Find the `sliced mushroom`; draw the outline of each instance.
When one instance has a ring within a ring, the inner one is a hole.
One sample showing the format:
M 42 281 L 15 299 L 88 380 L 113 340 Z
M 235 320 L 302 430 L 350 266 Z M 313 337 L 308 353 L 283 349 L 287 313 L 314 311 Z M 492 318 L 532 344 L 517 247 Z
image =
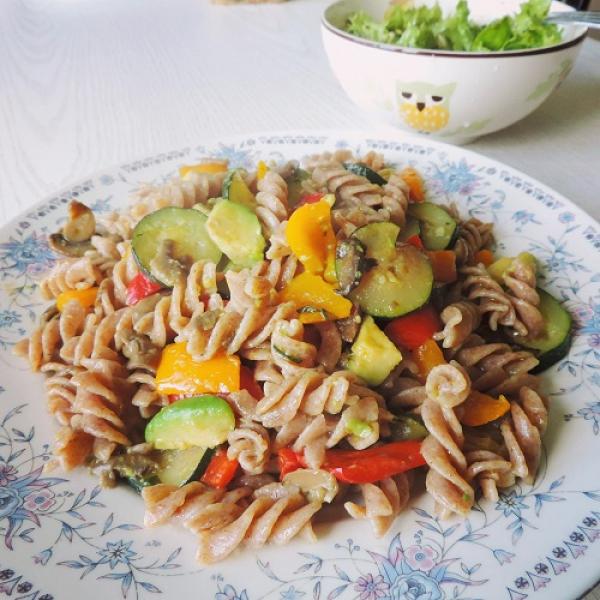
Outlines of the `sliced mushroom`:
M 129 368 L 144 366 L 149 366 L 156 367 L 159 359 L 160 349 L 152 344 L 148 336 L 132 332 L 123 346 L 121 350 L 122 354 L 129 359 L 128 364 Z
M 77 201 L 73 201 L 69 204 L 68 211 L 69 219 L 62 230 L 63 237 L 69 242 L 78 243 L 90 240 L 96 229 L 96 222 L 95 217 L 91 209 L 85 205 Z
M 299 469 L 285 475 L 282 482 L 286 486 L 295 486 L 301 490 L 310 502 L 332 502 L 337 494 L 339 489 L 337 481 L 332 474 L 322 469 Z
M 84 255 L 86 251 L 93 249 L 90 239 L 95 234 L 96 224 L 95 217 L 92 211 L 85 205 L 77 201 L 72 201 L 69 206 L 68 211 L 69 219 L 60 232 L 49 236 L 49 246 L 56 252 L 71 257 L 80 257 Z
M 175 242 L 169 239 L 165 239 L 160 242 L 155 257 L 151 260 L 149 265 L 152 275 L 159 281 L 171 287 L 175 285 L 177 281 L 184 277 L 189 269 L 192 261 L 187 257 L 174 258 L 175 248 Z
M 57 233 L 49 235 L 49 245 L 51 249 L 57 253 L 62 254 L 66 256 L 75 258 L 82 257 L 86 251 L 93 249 L 93 247 L 89 240 L 82 242 L 70 242 L 64 238 L 63 233 Z

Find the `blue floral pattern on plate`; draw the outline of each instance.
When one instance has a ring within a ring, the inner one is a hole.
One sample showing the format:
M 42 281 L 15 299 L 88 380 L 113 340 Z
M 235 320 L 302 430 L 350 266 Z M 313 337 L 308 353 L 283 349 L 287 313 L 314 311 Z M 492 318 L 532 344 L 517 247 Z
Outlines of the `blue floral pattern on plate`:
M 468 151 L 410 138 L 366 138 L 360 135 L 304 134 L 287 133 L 240 137 L 164 153 L 107 170 L 46 200 L 0 233 L 0 463 L 0 595 L 33 600 L 50 600 L 66 596 L 145 598 L 158 594 L 188 597 L 190 588 L 200 590 L 196 596 L 218 600 L 311 599 L 357 598 L 361 600 L 401 600 L 565 598 L 563 590 L 581 591 L 595 583 L 600 554 L 600 479 L 591 477 L 600 439 L 600 231 L 598 225 L 568 201 L 524 175 Z M 11 346 L 29 331 L 44 307 L 35 285 L 55 261 L 45 239 L 65 218 L 64 209 L 70 198 L 79 198 L 100 214 L 125 205 L 128 194 L 144 183 L 165 181 L 179 166 L 210 155 L 229 159 L 232 165 L 251 168 L 259 158 L 283 160 L 335 148 L 382 151 L 391 162 L 414 165 L 424 174 L 433 201 L 457 204 L 462 213 L 495 222 L 499 252 L 533 251 L 544 265 L 543 286 L 565 301 L 575 320 L 574 344 L 569 355 L 546 374 L 553 400 L 547 458 L 534 486 L 518 486 L 503 493 L 497 503 L 478 503 L 467 520 L 442 522 L 432 515 L 430 499 L 417 496 L 385 540 L 373 540 L 367 524 L 348 520 L 336 524 L 310 547 L 298 540 L 283 551 L 269 547 L 257 553 L 241 552 L 224 563 L 204 570 L 193 562 L 194 539 L 169 526 L 158 532 L 141 528 L 142 502 L 129 489 L 100 490 L 85 472 L 54 475 L 45 472 L 53 426 L 39 406 L 43 396 L 41 377 L 26 373 L 25 365 L 11 355 Z

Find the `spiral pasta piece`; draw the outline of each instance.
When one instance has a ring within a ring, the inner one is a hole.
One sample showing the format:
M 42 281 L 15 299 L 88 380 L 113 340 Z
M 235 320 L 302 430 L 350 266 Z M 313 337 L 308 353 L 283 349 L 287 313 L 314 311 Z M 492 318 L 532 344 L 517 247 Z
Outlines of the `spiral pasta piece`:
M 262 226 L 264 235 L 266 239 L 270 239 L 279 229 L 287 219 L 289 214 L 288 199 L 288 191 L 287 184 L 281 175 L 275 171 L 270 170 L 266 172 L 263 178 L 258 180 L 257 187 L 259 191 L 256 196 L 256 202 L 257 204 L 256 213 Z
M 317 166 L 312 173 L 313 178 L 318 185 L 323 186 L 329 193 L 335 193 L 339 201 L 339 206 L 342 207 L 362 205 L 370 206 L 382 204 L 382 191 L 379 186 L 370 182 L 364 177 L 353 173 L 347 170 L 339 163 L 330 163 L 329 165 L 321 166 Z
M 402 228 L 405 224 L 406 220 L 406 213 L 408 206 L 408 186 L 399 173 L 393 171 L 386 184 L 382 185 L 384 194 L 382 198 L 382 203 L 383 209 L 387 210 L 389 214 L 389 220 Z
M 475 254 L 482 249 L 489 247 L 493 243 L 492 223 L 484 223 L 477 219 L 473 218 L 463 222 L 459 226 L 458 237 L 454 247 L 458 266 L 475 265 Z
M 274 363 L 279 366 L 284 377 L 300 369 L 313 367 L 316 361 L 317 351 L 315 346 L 304 341 L 304 325 L 297 319 L 293 319 L 289 321 L 285 320 L 280 320 L 275 323 L 271 337 L 271 349 Z
M 72 428 L 82 430 L 96 438 L 102 439 L 112 443 L 127 446 L 131 443 L 125 432 L 126 427 L 122 417 L 123 403 L 128 397 L 128 386 L 125 381 L 114 378 L 110 380 L 97 373 L 87 371 L 74 375 L 72 380 L 76 387 L 76 393 L 73 405 L 73 415 L 70 422 Z
M 501 426 L 501 431 L 512 465 L 514 475 L 523 479 L 526 483 L 533 484 L 542 454 L 541 435 L 545 429 L 547 421 L 547 402 L 533 389 L 523 386 L 519 393 L 519 402 L 511 401 L 510 417 L 504 420 Z
M 503 276 L 504 285 L 510 290 L 510 296 L 517 313 L 524 324 L 527 330 L 528 335 L 534 338 L 540 336 L 544 332 L 545 326 L 544 319 L 539 309 L 540 299 L 539 295 L 536 290 L 536 271 L 534 266 L 525 262 L 522 258 L 518 257 L 513 260 L 513 263 Z
M 369 519 L 375 536 L 382 537 L 390 528 L 395 518 L 404 508 L 409 501 L 410 488 L 408 479 L 405 474 L 400 474 L 391 478 L 387 478 L 373 484 L 369 483 L 360 485 L 359 487 L 363 500 L 363 505 L 350 501 L 345 503 L 344 507 L 351 517 L 357 519 Z
M 241 467 L 246 473 L 253 474 L 259 474 L 263 472 L 267 461 L 269 457 L 270 444 L 270 440 L 268 432 L 264 427 L 257 423 L 246 421 L 237 426 L 228 436 L 228 441 L 229 447 L 227 451 L 227 456 L 229 460 L 238 460 Z
M 186 528 L 197 534 L 199 543 L 197 558 L 202 564 L 211 564 L 226 557 L 245 541 L 253 547 L 260 547 L 268 541 L 278 544 L 285 543 L 310 526 L 311 517 L 321 508 L 321 502 L 309 502 L 293 488 L 287 488 L 280 484 L 270 484 L 254 491 L 250 488 L 239 488 L 231 491 L 213 490 L 196 481 L 179 488 L 162 484 L 144 488 L 142 494 L 146 509 L 144 521 L 147 526 L 159 525 L 173 518 L 181 520 Z
M 442 342 L 442 347 L 451 349 L 459 347 L 467 338 L 472 333 L 478 328 L 481 323 L 481 316 L 478 307 L 470 301 L 459 301 L 444 308 L 440 316 L 445 328 L 434 335 L 434 339 Z
M 481 449 L 468 452 L 465 455 L 468 465 L 466 476 L 467 481 L 476 481 L 480 487 L 484 498 L 494 502 L 498 500 L 498 488 L 508 487 L 514 484 L 515 480 L 512 470 L 512 464 L 506 457 L 495 452 Z
M 466 369 L 472 380 L 474 389 L 496 395 L 517 393 L 524 384 L 533 387 L 538 387 L 538 379 L 530 373 L 539 363 L 538 359 L 530 352 L 525 350 L 513 350 L 508 344 L 500 343 L 487 343 L 479 336 L 474 335 L 469 337 L 455 356 L 456 361 Z
M 494 332 L 501 325 L 513 330 L 518 334 L 525 336 L 528 332 L 527 328 L 516 312 L 512 299 L 490 275 L 482 264 L 461 268 L 461 274 L 466 276 L 463 285 L 463 292 L 467 298 L 477 304 L 482 315 L 486 317 L 490 327 Z
M 435 366 L 427 376 L 426 385 L 427 399 L 421 407 L 421 416 L 430 435 L 422 442 L 421 453 L 429 467 L 426 479 L 426 488 L 441 508 L 444 515 L 450 513 L 466 514 L 471 507 L 474 500 L 474 491 L 466 479 L 467 462 L 462 449 L 464 438 L 462 427 L 453 409 L 467 398 L 470 391 L 470 382 L 467 375 L 455 364 Z
M 315 168 L 329 165 L 333 163 L 341 163 L 354 159 L 353 153 L 347 149 L 337 149 L 333 153 L 328 151 L 318 154 L 314 154 L 304 158 L 303 163 L 304 166 L 307 170 L 312 172 Z
M 146 185 L 141 188 L 134 197 L 134 203 L 130 210 L 130 215 L 137 221 L 147 214 L 161 208 L 170 207 L 191 208 L 194 204 L 204 203 L 210 198 L 218 197 L 221 193 L 222 185 L 227 174 L 226 171 L 217 173 L 197 173 L 191 172 L 182 178 L 175 178 L 162 185 Z
M 112 278 L 114 289 L 114 295 L 121 308 L 125 306 L 127 301 L 127 288 L 133 279 L 138 275 L 139 271 L 138 266 L 132 251 L 130 241 L 126 241 L 119 245 L 119 250 L 121 254 L 121 258 L 114 265 L 112 273 Z
M 101 281 L 103 276 L 101 271 L 87 255 L 80 258 L 66 258 L 56 263 L 56 264 L 45 278 L 39 284 L 42 296 L 46 299 L 53 299 L 63 292 L 71 290 L 76 290 L 87 289 L 95 286 Z

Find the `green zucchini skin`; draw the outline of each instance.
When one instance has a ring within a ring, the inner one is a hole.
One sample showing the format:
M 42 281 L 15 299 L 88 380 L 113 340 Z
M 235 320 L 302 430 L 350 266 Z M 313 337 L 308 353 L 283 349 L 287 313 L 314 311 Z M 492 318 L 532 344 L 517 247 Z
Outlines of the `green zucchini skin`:
M 172 287 L 177 281 L 179 273 L 159 273 L 152 266 L 153 260 L 157 258 L 163 244 L 169 242 L 172 246 L 172 258 L 196 261 L 207 260 L 218 263 L 221 257 L 221 252 L 211 239 L 206 230 L 207 217 L 200 211 L 190 208 L 166 207 L 153 212 L 141 219 L 134 229 L 132 239 L 132 250 L 137 263 L 142 271 L 153 280 L 167 287 Z
M 458 233 L 458 224 L 448 213 L 443 207 L 428 202 L 409 204 L 408 214 L 417 219 L 420 223 L 421 237 L 423 244 L 427 250 L 443 250 L 452 246 L 456 240 Z
M 365 312 L 373 317 L 386 318 L 395 318 L 416 310 L 427 303 L 431 295 L 433 287 L 433 274 L 431 264 L 426 255 L 411 245 L 402 245 L 396 249 L 394 255 L 389 259 L 378 264 L 363 275 L 359 285 L 351 292 L 350 297 Z
M 365 164 L 364 163 L 344 162 L 343 165 L 345 169 L 357 175 L 364 177 L 374 184 L 382 186 L 387 183 L 386 179 L 385 179 L 380 175 Z
M 163 483 L 180 487 L 191 481 L 199 480 L 206 470 L 214 454 L 215 450 L 210 448 L 194 447 L 183 450 L 167 451 L 162 452 L 159 462 L 159 467 L 156 474 L 158 480 Z
M 565 357 L 569 351 L 572 339 L 572 318 L 569 313 L 557 299 L 547 292 L 538 288 L 538 293 L 540 297 L 540 303 L 539 310 L 544 318 L 545 326 L 545 334 L 538 338 L 532 339 L 518 336 L 512 339 L 520 345 L 536 353 L 540 364 L 531 372 L 536 373 L 544 371 Z

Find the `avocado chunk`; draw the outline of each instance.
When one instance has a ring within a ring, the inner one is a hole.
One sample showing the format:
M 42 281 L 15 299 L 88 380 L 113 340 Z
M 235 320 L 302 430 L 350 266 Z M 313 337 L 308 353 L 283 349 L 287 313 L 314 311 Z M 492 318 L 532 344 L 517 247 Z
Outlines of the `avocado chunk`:
M 226 441 L 228 434 L 235 428 L 235 416 L 229 404 L 222 398 L 210 394 L 181 399 L 166 407 L 156 414 L 147 425 L 145 431 L 146 442 L 152 443 L 157 450 L 181 450 L 196 446 L 206 448 L 212 448 Z
M 244 179 L 245 170 L 235 169 L 230 172 L 223 183 L 222 190 L 222 195 L 227 200 L 241 204 L 252 210 L 256 207 L 256 200 L 254 195 L 249 188 Z
M 400 228 L 396 224 L 389 222 L 377 222 L 364 225 L 353 232 L 352 237 L 358 240 L 366 249 L 366 257 L 380 262 L 391 259 L 393 257 L 396 245 L 396 241 L 400 232 Z
M 206 222 L 206 228 L 211 239 L 220 250 L 235 264 L 242 267 L 250 267 L 263 259 L 263 254 L 266 243 L 262 233 L 261 226 L 257 216 L 252 210 L 245 206 L 229 200 L 223 200 L 214 206 Z
M 369 384 L 375 386 L 381 384 L 402 359 L 402 355 L 398 349 L 376 324 L 372 317 L 367 316 L 364 320 L 356 340 L 352 346 L 350 355 L 347 362 L 347 368 Z
M 488 272 L 492 278 L 502 285 L 504 282 L 503 278 L 505 274 L 512 266 L 515 259 L 514 257 L 501 257 L 487 267 Z M 516 258 L 520 259 L 522 262 L 533 267 L 537 272 L 537 259 L 531 254 L 527 252 L 524 252 L 519 254 Z

